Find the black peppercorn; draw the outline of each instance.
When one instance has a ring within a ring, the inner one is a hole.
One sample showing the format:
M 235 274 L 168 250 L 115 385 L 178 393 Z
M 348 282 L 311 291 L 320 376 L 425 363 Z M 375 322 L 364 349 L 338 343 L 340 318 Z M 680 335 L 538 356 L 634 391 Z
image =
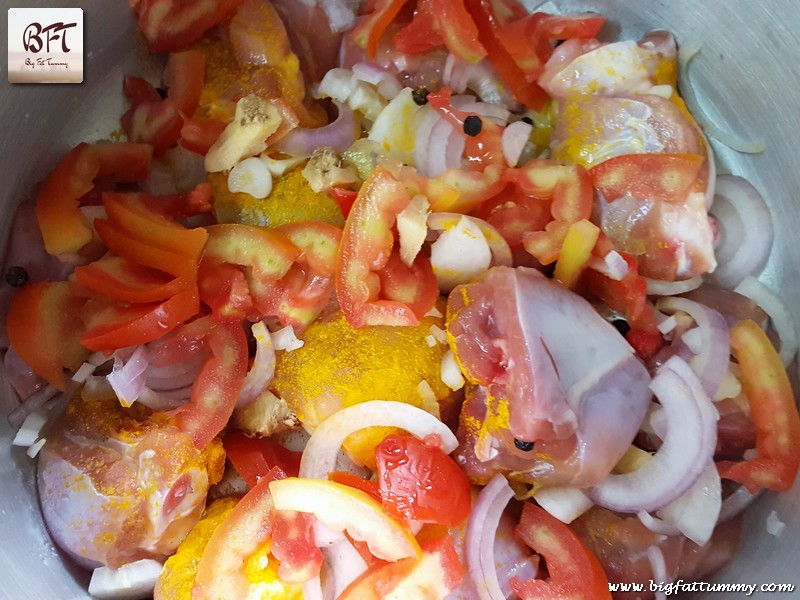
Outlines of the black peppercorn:
M 524 452 L 530 452 L 534 446 L 534 442 L 523 441 L 515 438 L 514 443 L 516 448 Z
M 624 336 L 631 330 L 630 326 L 625 319 L 618 318 L 611 321 L 612 325 L 616 328 L 619 333 Z
M 520 119 L 521 121 L 530 125 L 534 124 L 533 123 L 532 119 L 530 117 L 526 116 Z
M 420 106 L 427 104 L 427 97 L 429 93 L 429 90 L 423 86 L 419 86 L 414 90 L 412 92 L 412 98 L 415 103 Z
M 482 128 L 482 122 L 480 117 L 473 115 L 469 115 L 464 121 L 463 129 L 464 133 L 472 137 L 477 136 L 481 132 Z
M 29 276 L 27 271 L 23 267 L 17 266 L 12 266 L 7 271 L 5 275 L 5 281 L 10 285 L 14 287 L 20 287 L 27 283 Z
M 167 92 L 164 88 L 158 87 L 156 90 L 162 99 L 166 99 L 167 97 Z

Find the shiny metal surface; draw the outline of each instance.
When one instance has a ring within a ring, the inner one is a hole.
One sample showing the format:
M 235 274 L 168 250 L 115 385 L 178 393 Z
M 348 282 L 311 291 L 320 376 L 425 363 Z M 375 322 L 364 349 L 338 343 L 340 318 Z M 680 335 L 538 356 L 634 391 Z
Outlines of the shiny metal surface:
M 565 9 L 599 10 L 620 24 L 622 36 L 635 38 L 654 26 L 674 31 L 680 43 L 702 43 L 702 50 L 692 65 L 692 80 L 707 113 L 720 125 L 746 138 L 762 138 L 768 143 L 765 153 L 754 156 L 741 155 L 715 144 L 721 171 L 743 175 L 762 191 L 773 212 L 776 232 L 775 248 L 762 278 L 780 292 L 797 322 L 800 318 L 800 252 L 796 241 L 800 224 L 800 117 L 800 69 L 797 65 L 800 36 L 800 4 L 794 0 L 565 0 L 552 3 Z M 5 240 L 15 204 L 26 197 L 66 150 L 79 141 L 101 139 L 116 129 L 122 109 L 121 84 L 123 74 L 140 71 L 146 53 L 134 50 L 133 29 L 127 2 L 103 0 L 76 2 L 2 0 L 2 6 L 80 5 L 84 8 L 86 63 L 83 85 L 12 85 L 0 80 L 0 122 L 2 129 L 0 172 L 0 240 Z M 39 516 L 34 487 L 32 463 L 21 449 L 9 447 L 12 434 L 4 418 L 0 420 L 0 564 L 4 564 L 0 581 L 0 598 L 37 600 L 86 598 L 87 576 L 66 567 L 50 543 Z M 763 498 L 749 515 L 741 556 L 714 581 L 734 583 L 800 583 L 800 485 L 791 493 Z M 773 509 L 788 526 L 778 538 L 766 533 L 764 521 Z M 0 382 L 0 414 L 5 415 L 13 404 L 6 381 Z

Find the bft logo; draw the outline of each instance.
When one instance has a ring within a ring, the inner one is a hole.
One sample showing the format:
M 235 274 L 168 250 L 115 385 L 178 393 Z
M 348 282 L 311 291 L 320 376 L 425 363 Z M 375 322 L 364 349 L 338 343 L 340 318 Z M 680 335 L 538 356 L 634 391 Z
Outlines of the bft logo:
M 83 81 L 83 10 L 78 8 L 10 8 L 8 12 L 8 80 L 13 83 L 79 83 Z

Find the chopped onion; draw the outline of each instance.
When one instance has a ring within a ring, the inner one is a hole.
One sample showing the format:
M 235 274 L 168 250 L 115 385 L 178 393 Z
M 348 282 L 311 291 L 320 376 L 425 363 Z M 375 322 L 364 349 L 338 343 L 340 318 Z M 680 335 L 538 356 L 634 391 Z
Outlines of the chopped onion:
M 93 571 L 88 590 L 89 594 L 94 598 L 114 600 L 120 600 L 129 599 L 133 600 L 147 597 L 151 595 L 163 567 L 162 563 L 151 559 L 142 559 L 122 566 L 118 569 L 107 567 L 99 567 Z
M 318 4 L 322 7 L 328 19 L 331 31 L 335 33 L 345 31 L 351 28 L 354 24 L 356 20 L 356 9 L 360 4 L 349 0 L 318 0 Z
M 406 208 L 397 215 L 396 224 L 398 232 L 401 260 L 410 267 L 421 249 L 426 239 L 428 230 L 427 225 L 427 219 L 429 207 L 429 203 L 426 197 L 422 195 L 415 195 Z
M 587 266 L 592 269 L 616 281 L 620 281 L 627 276 L 629 269 L 629 265 L 618 251 L 612 250 L 602 259 L 595 256 L 590 256 Z
M 253 363 L 246 376 L 241 389 L 237 403 L 237 407 L 241 408 L 250 404 L 263 393 L 273 377 L 276 363 L 276 356 L 270 333 L 262 320 L 251 325 L 251 330 L 256 342 L 256 353 Z
M 330 146 L 342 152 L 349 148 L 360 135 L 360 123 L 354 111 L 345 104 L 335 101 L 338 111 L 338 117 L 331 123 L 321 128 L 296 128 L 289 132 L 271 148 L 294 157 L 310 157 L 316 149 L 325 146 Z
M 26 449 L 26 454 L 31 458 L 35 458 L 44 446 L 46 442 L 46 438 L 40 438 L 34 443 Z
M 651 531 L 663 535 L 676 535 L 680 533 L 676 526 L 671 525 L 660 519 L 652 516 L 649 512 L 642 510 L 637 513 L 637 516 L 644 526 Z
M 533 126 L 523 121 L 517 121 L 506 126 L 502 134 L 501 142 L 503 154 L 509 167 L 515 167 L 518 163 L 526 144 L 530 137 Z
M 138 398 L 139 403 L 153 410 L 160 411 L 165 411 L 172 410 L 187 403 L 191 399 L 192 384 L 184 387 L 172 390 L 154 390 L 148 387 L 144 387 L 141 391 Z
M 271 334 L 271 340 L 275 350 L 285 350 L 290 352 L 300 348 L 304 345 L 304 341 L 297 338 L 292 326 L 289 325 Z
M 244 159 L 233 167 L 229 173 L 227 183 L 229 191 L 235 193 L 245 193 L 257 199 L 264 199 L 271 193 L 273 185 L 272 174 L 267 164 L 259 157 L 250 157 Z
M 131 406 L 138 398 L 146 383 L 145 373 L 149 365 L 149 354 L 146 345 L 139 345 L 125 363 L 115 352 L 113 368 L 107 379 L 122 405 L 126 407 Z
M 465 556 L 469 574 L 473 578 L 478 597 L 482 600 L 505 600 L 505 595 L 500 588 L 494 554 L 494 545 L 501 517 L 508 503 L 515 494 L 502 474 L 496 474 L 480 492 L 470 514 L 466 529 L 465 540 Z
M 451 390 L 456 391 L 460 389 L 464 386 L 465 382 L 463 375 L 454 354 L 452 350 L 447 350 L 444 354 L 441 361 L 441 379 Z
M 716 219 L 721 242 L 715 250 L 718 266 L 707 278 L 721 287 L 731 289 L 738 285 L 747 275 L 756 274 L 764 265 L 770 253 L 774 237 L 771 213 L 759 192 L 748 182 L 742 178 L 730 175 L 722 175 L 717 178 L 714 205 L 710 211 Z
M 440 419 L 441 417 L 439 404 L 435 394 L 429 383 L 424 379 L 417 385 L 417 391 L 420 397 L 422 409 Z
M 662 403 L 668 423 L 662 446 L 650 461 L 636 471 L 619 475 L 611 474 L 600 484 L 588 490 L 588 495 L 595 503 L 615 511 L 634 513 L 655 510 L 668 504 L 682 495 L 694 484 L 713 455 L 716 442 L 716 411 L 696 375 L 684 361 L 677 357 L 672 357 L 661 367 L 649 386 Z
M 37 409 L 26 416 L 21 426 L 12 441 L 12 446 L 25 447 L 30 447 L 37 441 L 42 429 L 48 420 L 48 415 L 41 409 Z
M 780 341 L 780 347 L 779 354 L 781 361 L 785 367 L 789 365 L 797 352 L 798 346 L 797 334 L 794 322 L 788 310 L 781 300 L 765 285 L 754 277 L 749 276 L 744 278 L 734 291 L 748 298 L 757 304 L 769 317 Z
M 706 391 L 711 397 L 715 396 L 727 371 L 730 358 L 730 350 L 729 329 L 723 316 L 718 312 L 702 304 L 685 298 L 673 297 L 665 297 L 658 302 L 657 308 L 668 313 L 683 311 L 693 318 L 697 325 L 701 338 L 700 351 L 690 362 L 695 369 Z
M 651 545 L 645 552 L 651 567 L 653 577 L 653 581 L 664 584 L 669 583 L 667 574 L 665 558 L 663 552 L 659 546 L 655 545 Z M 666 598 L 666 594 L 663 590 L 659 589 L 655 596 L 656 600 L 661 600 Z
M 722 504 L 721 493 L 721 480 L 715 465 L 712 460 L 707 466 L 699 478 L 686 493 L 661 509 L 657 513 L 664 521 L 677 529 L 688 538 L 700 546 L 705 545 L 709 540 L 718 521 Z
M 460 284 L 466 283 L 489 268 L 492 262 L 492 254 L 489 244 L 480 227 L 471 217 L 461 216 L 454 226 L 446 229 L 430 247 L 430 257 L 431 265 L 441 291 L 447 293 Z
M 499 125 L 506 125 L 511 115 L 510 111 L 501 105 L 478 101 L 474 96 L 467 94 L 452 95 L 450 101 L 453 107 L 461 111 L 475 113 L 482 117 L 488 118 L 493 122 Z
M 647 291 L 648 295 L 663 296 L 680 295 L 700 287 L 703 283 L 703 278 L 698 276 L 687 280 L 677 281 L 666 281 L 644 278 L 647 286 Z
M 428 177 L 433 178 L 440 176 L 450 167 L 458 168 L 460 164 L 452 165 L 448 163 L 448 147 L 460 140 L 464 143 L 464 137 L 460 133 L 456 132 L 451 124 L 440 116 L 437 121 L 433 124 L 430 135 L 427 142 L 426 163 L 422 165 L 418 165 L 422 174 Z
M 338 599 L 346 587 L 367 570 L 368 566 L 351 542 L 342 534 L 340 538 L 327 547 L 322 549 L 322 553 L 326 561 L 329 571 L 329 575 L 333 585 L 333 597 Z
M 298 165 L 303 162 L 304 158 L 293 157 L 284 159 L 275 159 L 263 153 L 260 157 L 269 171 L 274 176 L 281 176 Z
M 468 219 L 477 225 L 489 246 L 492 256 L 492 266 L 512 266 L 513 262 L 513 258 L 511 250 L 507 242 L 495 227 L 482 219 L 475 217 L 469 216 Z M 431 213 L 428 217 L 428 225 L 432 230 L 439 231 L 445 231 L 456 226 L 465 215 L 458 213 L 436 212 L 438 213 Z
M 780 520 L 775 510 L 771 511 L 766 520 L 766 529 L 769 534 L 775 536 L 779 536 L 784 531 L 786 527 L 786 523 Z
M 320 424 L 311 436 L 302 455 L 299 476 L 323 479 L 334 469 L 338 452 L 347 437 L 354 432 L 370 426 L 385 426 L 401 428 L 421 439 L 430 434 L 439 434 L 444 452 L 448 454 L 454 451 L 458 445 L 456 437 L 445 424 L 432 415 L 417 407 L 397 401 L 376 400 L 362 403 L 345 408 L 337 412 Z
M 427 104 L 418 111 L 416 119 L 416 124 L 414 132 L 414 142 L 413 157 L 414 163 L 421 175 L 430 176 L 429 153 L 429 146 L 434 126 L 438 123 L 441 119 L 437 111 Z
M 380 94 L 385 98 L 390 100 L 399 94 L 403 87 L 397 78 L 391 73 L 374 64 L 368 63 L 358 63 L 353 65 L 352 71 L 356 78 L 360 80 L 375 86 Z
M 570 523 L 592 507 L 593 503 L 582 490 L 572 487 L 544 487 L 534 493 L 534 498 L 540 506 L 553 516 L 566 524 Z
M 722 505 L 718 520 L 722 522 L 732 519 L 740 514 L 756 499 L 763 493 L 763 489 L 756 493 L 752 493 L 743 485 L 742 485 L 722 501 Z

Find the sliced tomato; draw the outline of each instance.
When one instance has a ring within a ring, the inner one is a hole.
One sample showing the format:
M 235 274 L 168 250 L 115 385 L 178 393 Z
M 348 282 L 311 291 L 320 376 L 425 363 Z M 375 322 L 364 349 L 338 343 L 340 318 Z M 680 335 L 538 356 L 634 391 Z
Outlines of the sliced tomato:
M 173 278 L 160 271 L 141 266 L 118 256 L 107 255 L 99 260 L 84 266 L 76 267 L 74 275 L 78 283 L 91 290 L 117 300 L 148 303 L 166 299 L 188 288 L 192 284 L 189 278 Z
M 800 416 L 788 376 L 777 352 L 764 331 L 753 321 L 745 319 L 732 328 L 730 337 L 733 353 L 739 364 L 742 374 L 742 386 L 749 403 L 751 417 L 756 429 L 756 458 L 738 463 L 723 462 L 718 465 L 722 477 L 742 483 L 753 493 L 762 488 L 778 491 L 786 491 L 792 487 L 800 468 Z
M 191 118 L 198 107 L 204 84 L 206 58 L 204 53 L 197 50 L 189 50 L 170 54 L 164 75 L 164 82 L 168 91 L 168 97 L 173 99 L 178 110 L 183 116 Z
M 210 147 L 214 144 L 226 127 L 227 123 L 216 119 L 191 117 L 189 118 L 184 117 L 180 133 L 180 145 L 190 151 L 203 155 L 207 154 Z
M 249 557 L 270 541 L 272 531 L 271 518 L 274 508 L 268 484 L 277 479 L 282 479 L 286 476 L 276 467 L 260 480 L 237 504 L 229 515 L 214 532 L 208 542 L 199 561 L 197 573 L 191 595 L 194 600 L 218 600 L 222 598 L 247 598 L 250 587 L 250 583 L 244 571 L 244 567 Z
M 366 571 L 352 582 L 339 596 L 337 600 L 381 600 L 385 598 L 404 580 L 412 573 L 418 562 L 416 558 L 406 558 L 395 562 L 387 563 L 379 563 Z
M 536 32 L 543 37 L 550 40 L 564 40 L 576 38 L 584 39 L 596 37 L 606 20 L 606 16 L 592 12 L 585 12 L 565 15 L 557 15 L 543 14 L 542 18 L 537 24 Z
M 409 25 L 411 32 L 404 35 L 418 48 L 424 46 L 423 36 L 427 33 L 426 26 L 430 28 L 429 43 L 441 41 L 454 56 L 469 63 L 476 63 L 486 56 L 487 51 L 478 39 L 478 30 L 470 15 L 465 8 L 463 0 L 419 0 L 414 18 Z M 404 30 L 401 30 L 395 38 L 396 47 L 402 51 Z M 399 37 L 400 46 L 396 45 Z
M 373 481 L 364 479 L 352 473 L 346 472 L 337 472 L 328 472 L 328 480 L 336 482 L 363 491 L 379 502 L 381 502 L 382 498 L 379 485 Z
M 244 0 L 138 0 L 132 3 L 139 25 L 147 40 L 150 52 L 172 52 L 181 50 L 202 37 L 208 30 L 224 21 L 233 15 Z
M 381 289 L 380 298 L 403 303 L 410 308 L 416 317 L 420 320 L 434 306 L 439 295 L 438 283 L 432 267 L 429 258 L 420 253 L 409 268 L 400 258 L 399 249 L 395 247 L 386 265 L 378 273 Z
M 132 142 L 152 144 L 155 155 L 160 155 L 176 144 L 180 134 L 183 122 L 178 111 L 178 106 L 172 98 L 162 98 L 153 85 L 138 77 L 129 76 L 124 79 L 123 90 L 131 105 L 121 118 L 121 125 L 128 138 Z
M 703 156 L 691 154 L 657 154 L 628 154 L 608 159 L 593 167 L 588 171 L 594 185 L 609 202 L 628 194 L 640 200 L 682 201 L 695 184 L 705 159 Z
M 419 322 L 411 309 L 401 302 L 380 299 L 380 279 L 376 272 L 384 267 L 389 258 L 394 241 L 392 228 L 399 213 L 409 205 L 410 197 L 404 185 L 383 168 L 378 167 L 362 186 L 345 225 L 339 250 L 336 292 L 340 306 L 349 324 L 356 329 L 366 325 L 415 325 Z
M 631 329 L 625 336 L 626 340 L 641 358 L 647 362 L 651 359 L 664 347 L 665 343 L 663 338 L 659 331 L 643 331 L 635 329 Z
M 417 54 L 445 44 L 445 40 L 436 28 L 436 19 L 430 15 L 430 7 L 432 3 L 428 2 L 420 2 L 412 20 L 395 34 L 392 41 L 395 49 L 404 54 Z M 423 7 L 427 8 L 423 13 Z
M 209 237 L 204 250 L 204 258 L 243 266 L 251 271 L 253 280 L 260 282 L 264 285 L 268 285 L 276 281 L 286 274 L 293 263 L 302 252 L 284 236 L 267 228 L 237 224 L 219 224 L 207 227 Z
M 555 220 L 571 223 L 590 218 L 594 196 L 591 179 L 585 169 L 579 165 L 562 165 L 555 161 L 535 159 L 530 161 L 520 168 L 508 169 L 504 174 L 504 180 L 513 182 L 525 194 L 533 198 L 544 199 L 552 199 L 551 214 Z
M 475 216 L 483 219 L 496 228 L 513 250 L 523 247 L 523 234 L 527 232 L 542 231 L 552 219 L 550 212 L 550 202 L 546 200 L 536 199 L 522 193 L 516 185 L 508 183 L 501 192 L 491 199 L 482 204 L 475 212 Z
M 93 351 L 112 351 L 120 348 L 142 344 L 156 340 L 196 315 L 199 310 L 199 301 L 196 287 L 192 284 L 189 288 L 178 293 L 161 303 L 142 303 L 129 305 L 120 303 L 88 303 L 84 309 L 86 315 L 87 327 L 80 340 L 85 347 Z
M 144 181 L 148 177 L 153 154 L 153 147 L 148 144 L 119 142 L 115 143 L 98 143 L 91 146 L 92 151 L 98 159 L 99 165 L 98 178 L 108 177 L 117 182 L 128 183 Z
M 376 447 L 375 456 L 379 483 L 384 509 L 402 522 L 415 521 L 426 523 L 437 523 L 450 527 L 457 527 L 465 521 L 471 509 L 471 489 L 469 481 L 461 468 L 436 444 L 437 440 L 422 440 L 406 435 L 389 435 Z
M 192 436 L 196 447 L 202 449 L 224 428 L 230 418 L 237 401 L 247 370 L 249 361 L 247 340 L 241 323 L 219 321 L 215 321 L 208 317 L 204 317 L 187 324 L 180 332 L 181 336 L 201 341 L 208 347 L 212 356 L 207 359 L 193 385 L 190 403 L 177 409 L 177 425 Z
M 523 509 L 522 516 L 515 533 L 523 542 L 545 559 L 549 578 L 521 581 L 516 577 L 511 578 L 511 588 L 523 600 L 540 600 L 556 598 L 569 598 L 591 600 L 610 599 L 608 580 L 598 560 L 570 528 L 541 508 L 530 502 L 526 502 Z
M 344 217 L 347 218 L 358 193 L 357 191 L 338 187 L 334 187 L 329 192 L 340 208 Z
M 10 304 L 6 324 L 10 344 L 25 364 L 55 388 L 64 391 L 68 388 L 64 370 L 76 371 L 87 357 L 88 352 L 80 343 L 80 337 L 83 332 L 83 325 L 76 315 L 80 313 L 85 300 L 71 296 L 68 282 L 39 282 L 24 285 L 16 294 Z
M 498 28 L 498 36 L 505 49 L 509 52 L 516 64 L 524 74 L 528 82 L 535 82 L 544 70 L 544 66 L 552 52 L 552 47 L 547 39 L 537 34 L 537 27 L 539 23 L 546 15 L 542 13 L 534 13 L 507 23 Z
M 378 42 L 387 28 L 393 21 L 408 0 L 376 0 L 374 11 L 362 18 L 353 31 L 353 37 L 356 42 L 362 49 L 366 49 L 368 58 L 375 58 L 377 52 Z
M 213 193 L 210 183 L 202 182 L 193 189 L 186 192 L 168 195 L 151 196 L 147 195 L 141 195 L 146 206 L 157 213 L 173 219 L 184 219 L 188 217 L 213 213 Z
M 222 263 L 206 258 L 200 264 L 197 274 L 197 278 L 200 300 L 210 308 L 213 316 L 217 319 L 248 320 L 257 320 L 260 315 L 256 310 L 255 305 L 245 273 L 242 266 Z
M 517 65 L 513 57 L 502 43 L 502 33 L 500 29 L 500 22 L 495 14 L 491 0 L 464 0 L 464 5 L 471 16 L 478 29 L 478 39 L 487 51 L 487 57 L 503 81 L 508 87 L 519 102 L 536 110 L 541 110 L 544 106 L 548 99 L 547 94 L 534 82 L 527 81 L 525 74 Z
M 284 510 L 275 510 L 272 516 L 272 542 L 270 551 L 280 562 L 278 574 L 282 580 L 291 583 L 301 583 L 319 575 L 323 559 L 322 553 L 314 541 L 314 527 L 315 517 L 308 513 Z
M 227 457 L 237 471 L 251 488 L 255 487 L 260 479 L 266 476 L 274 467 L 278 467 L 289 476 L 296 477 L 299 471 L 300 461 L 302 453 L 289 450 L 268 438 L 251 437 L 239 430 L 233 430 L 226 433 L 223 439 L 223 444 Z

